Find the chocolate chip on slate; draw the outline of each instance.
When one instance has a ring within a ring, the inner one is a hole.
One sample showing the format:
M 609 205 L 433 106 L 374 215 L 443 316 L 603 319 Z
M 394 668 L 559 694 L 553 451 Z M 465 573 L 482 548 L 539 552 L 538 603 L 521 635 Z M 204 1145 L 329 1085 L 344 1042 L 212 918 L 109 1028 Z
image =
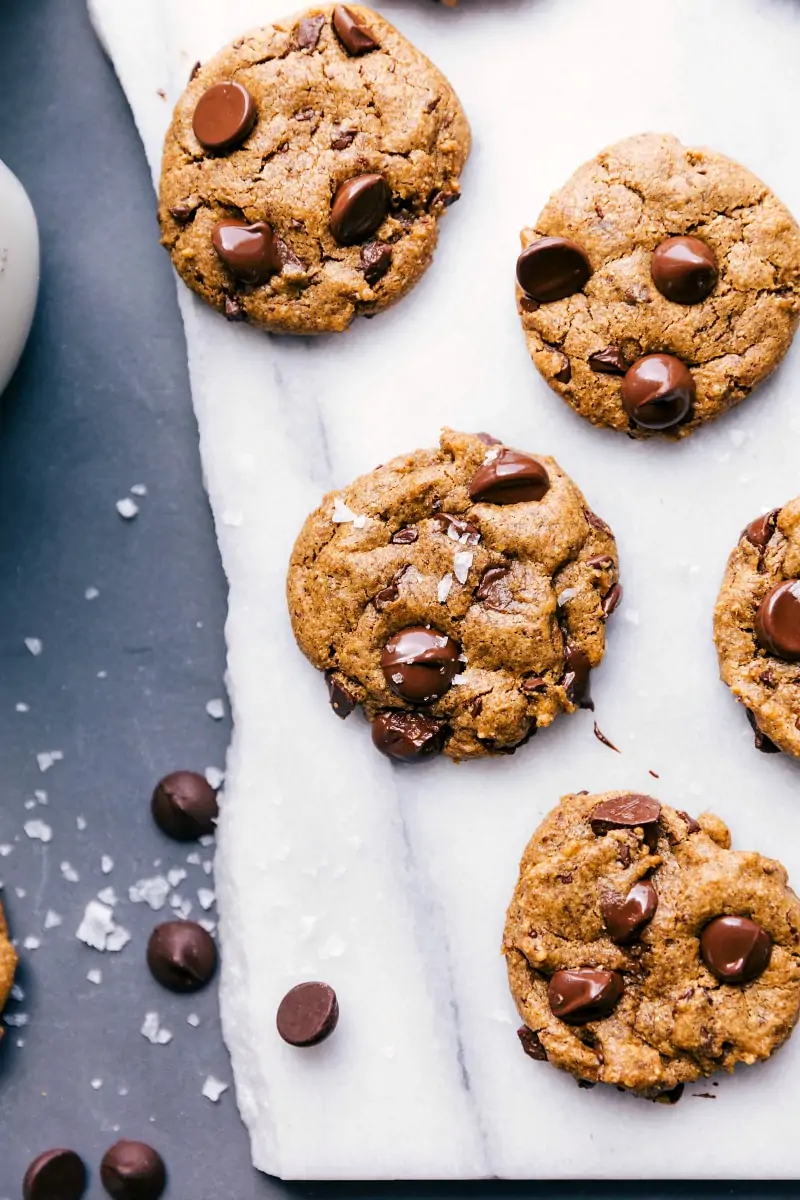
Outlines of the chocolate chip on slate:
M 508 505 L 529 501 L 540 501 L 550 487 L 548 473 L 541 464 L 530 456 L 515 450 L 503 449 L 490 461 L 483 464 L 474 475 L 469 486 L 470 497 L 476 502 L 500 505 Z
M 151 805 L 153 818 L 161 830 L 168 836 L 178 841 L 191 841 L 214 833 L 219 810 L 215 791 L 202 775 L 189 771 L 178 771 L 163 778 L 154 789 Z
M 202 94 L 195 108 L 193 118 L 193 131 L 204 148 L 215 153 L 225 153 L 237 147 L 245 140 L 252 130 L 257 118 L 257 111 L 254 99 L 242 84 L 234 81 L 225 81 L 213 85 Z
M 523 1025 L 517 1031 L 517 1035 L 524 1051 L 527 1056 L 538 1061 L 547 1061 L 547 1055 L 537 1033 Z
M 390 193 L 388 185 L 380 174 L 368 173 L 349 179 L 339 187 L 333 199 L 329 223 L 334 238 L 342 246 L 354 245 L 366 239 L 376 232 L 385 218 L 389 209 Z
M 616 375 L 624 375 L 627 370 L 627 364 L 619 347 L 615 346 L 610 346 L 589 356 L 588 362 L 591 369 L 597 373 Z
M 618 608 L 623 596 L 623 589 L 621 584 L 615 583 L 602 598 L 601 606 L 604 617 L 608 617 Z
M 590 822 L 594 833 L 599 836 L 615 829 L 634 828 L 639 827 L 646 829 L 657 824 L 661 811 L 661 805 L 656 799 L 642 794 L 625 793 L 621 795 L 612 797 L 596 806 L 592 812 Z
M 460 659 L 461 648 L 455 640 L 436 630 L 423 626 L 413 626 L 400 631 L 392 636 L 386 644 L 381 655 L 381 665 L 387 685 L 395 694 L 415 704 L 430 704 L 450 690 L 454 677 L 460 672 L 462 665 Z
M 224 305 L 224 315 L 226 319 L 231 322 L 241 322 L 246 320 L 246 313 L 244 309 L 237 299 L 226 295 Z
M 762 550 L 766 547 L 774 532 L 777 524 L 777 519 L 780 513 L 781 509 L 775 509 L 756 518 L 746 527 L 741 536 L 746 538 L 751 544 Z
M 419 534 L 416 526 L 404 526 L 397 530 L 391 537 L 391 542 L 395 544 L 400 544 L 402 545 L 415 543 L 418 539 Z
M 75 1152 L 69 1149 L 59 1148 L 40 1153 L 29 1165 L 24 1177 L 23 1186 L 23 1200 L 80 1200 L 84 1196 L 87 1184 L 87 1172 L 82 1160 Z
M 298 1047 L 307 1047 L 319 1044 L 335 1031 L 339 1016 L 339 1007 L 335 991 L 327 984 L 320 982 L 305 982 L 294 987 L 285 995 L 279 1006 L 276 1019 L 278 1032 L 285 1042 Z
M 756 749 L 761 752 L 769 754 L 774 753 L 781 753 L 780 748 L 766 735 L 762 732 L 757 723 L 754 713 L 750 709 L 746 708 L 746 714 L 749 722 L 754 732 L 754 744 Z
M 655 914 L 658 903 L 658 895 L 652 883 L 648 880 L 639 880 L 630 890 L 624 899 L 615 895 L 605 895 L 601 901 L 601 910 L 609 935 L 614 943 L 623 944 L 632 941 L 651 920 Z
M 534 242 L 522 251 L 517 261 L 516 274 L 519 285 L 528 296 L 542 303 L 557 301 L 580 291 L 591 276 L 591 267 L 585 251 L 576 243 L 560 237 L 545 237 Z
M 323 15 L 317 15 L 301 19 L 298 26 L 296 37 L 297 46 L 301 49 L 314 50 L 317 45 L 326 20 Z
M 361 269 L 367 282 L 372 285 L 379 281 L 389 270 L 392 260 L 392 250 L 390 246 L 381 242 L 374 242 L 364 245 L 361 250 L 360 263 Z
M 565 651 L 565 671 L 562 682 L 570 702 L 582 708 L 593 709 L 593 704 L 590 698 L 590 677 L 591 665 L 585 652 L 569 643 Z
M 237 278 L 253 285 L 261 285 L 281 270 L 281 263 L 277 251 L 272 228 L 267 222 L 260 221 L 248 226 L 247 222 L 234 219 L 225 219 L 217 223 L 212 230 L 212 243 L 218 256 Z
M 716 256 L 708 245 L 695 237 L 675 236 L 662 241 L 653 253 L 651 261 L 651 274 L 658 291 L 668 299 L 686 305 L 695 304 L 706 298 L 715 288 L 718 278 L 718 268 Z
M 763 927 L 747 917 L 735 916 L 719 916 L 706 925 L 700 936 L 700 949 L 703 960 L 707 967 L 721 982 L 731 984 L 745 983 L 761 975 L 769 964 L 772 948 L 772 939 Z
M 383 754 L 398 761 L 410 762 L 440 754 L 447 734 L 447 728 L 444 722 L 424 714 L 397 710 L 387 710 L 377 714 L 372 724 L 372 738 L 374 746 Z
M 690 414 L 696 395 L 696 387 L 691 373 L 682 361 L 673 355 L 657 353 L 639 358 L 627 371 L 623 379 L 621 393 L 623 406 L 630 419 L 643 428 L 657 431 L 675 427 Z
M 149 939 L 146 953 L 147 963 L 153 977 L 164 987 L 174 992 L 185 993 L 198 991 L 208 984 L 216 971 L 217 961 L 217 950 L 214 940 L 204 928 L 195 922 L 183 920 L 172 920 L 156 926 Z
M 333 18 L 333 27 L 339 39 L 347 52 L 352 56 L 358 56 L 377 49 L 379 44 L 365 27 L 361 25 L 353 12 L 345 6 L 339 5 L 334 9 Z
M 759 645 L 769 653 L 786 661 L 800 661 L 800 579 L 789 579 L 773 586 L 762 599 L 757 610 L 755 621 L 755 632 Z
M 353 142 L 357 135 L 357 131 L 339 131 L 331 143 L 331 148 L 335 150 L 343 150 L 348 148 Z
M 622 976 L 616 971 L 580 968 L 569 970 L 559 970 L 551 977 L 548 987 L 548 1000 L 552 1013 L 567 1024 L 580 1025 L 609 1016 L 623 993 L 624 988 Z
M 330 706 L 339 718 L 345 719 L 356 709 L 357 703 L 351 693 L 336 677 L 332 671 L 325 671 L 325 677 L 329 695 Z
M 450 514 L 440 513 L 434 519 L 434 527 L 437 532 L 446 534 L 451 540 L 462 544 L 474 546 L 478 545 L 481 539 L 480 530 L 472 523 Z
M 157 1151 L 145 1143 L 121 1139 L 107 1151 L 102 1160 L 100 1170 L 101 1181 L 108 1194 L 118 1200 L 159 1200 L 166 1186 L 166 1171 L 164 1163 Z

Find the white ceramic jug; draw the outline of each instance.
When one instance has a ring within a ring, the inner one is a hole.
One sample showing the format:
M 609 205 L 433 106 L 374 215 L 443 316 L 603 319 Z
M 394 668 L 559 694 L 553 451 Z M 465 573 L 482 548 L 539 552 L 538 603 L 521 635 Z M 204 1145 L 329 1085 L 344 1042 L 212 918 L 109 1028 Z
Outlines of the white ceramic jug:
M 13 173 L 0 160 L 0 394 L 4 389 L 16 366 L 25 344 L 33 318 L 39 282 L 39 243 L 36 219 L 31 203 L 23 187 Z

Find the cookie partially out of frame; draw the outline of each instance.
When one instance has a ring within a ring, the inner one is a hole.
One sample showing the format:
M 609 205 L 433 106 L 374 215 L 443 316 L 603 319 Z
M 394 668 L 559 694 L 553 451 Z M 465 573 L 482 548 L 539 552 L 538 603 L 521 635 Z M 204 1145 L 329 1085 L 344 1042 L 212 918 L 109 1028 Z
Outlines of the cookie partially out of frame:
M 460 195 L 459 178 L 470 148 L 470 129 L 457 97 L 442 73 L 377 12 L 358 6 L 322 5 L 240 37 L 195 72 L 175 111 L 164 147 L 159 210 L 162 239 L 179 274 L 192 289 L 231 320 L 246 320 L 274 332 L 309 334 L 345 330 L 357 314 L 373 314 L 396 302 L 417 282 L 433 258 L 441 215 Z
M 696 820 L 643 794 L 611 793 L 566 795 L 535 832 L 523 855 L 519 878 L 508 913 L 503 944 L 511 991 L 524 1026 L 518 1031 L 524 1051 L 589 1083 L 606 1082 L 654 1098 L 716 1071 L 768 1058 L 789 1036 L 800 1013 L 800 902 L 788 886 L 785 868 L 757 853 L 730 850 L 730 834 L 720 818 L 706 812 Z
M 759 179 L 739 163 L 709 150 L 686 147 L 670 135 L 650 133 L 632 137 L 609 148 L 579 168 L 565 186 L 551 197 L 534 226 L 521 232 L 523 250 L 517 262 L 517 299 L 531 359 L 550 385 L 586 420 L 637 436 L 683 437 L 740 401 L 776 368 L 793 338 L 800 313 L 800 230 L 790 212 Z
M 17 963 L 17 955 L 10 940 L 2 907 L 0 905 L 0 1013 L 1 1013 L 9 996 L 12 986 Z M 3 1031 L 0 1023 L 0 1038 Z

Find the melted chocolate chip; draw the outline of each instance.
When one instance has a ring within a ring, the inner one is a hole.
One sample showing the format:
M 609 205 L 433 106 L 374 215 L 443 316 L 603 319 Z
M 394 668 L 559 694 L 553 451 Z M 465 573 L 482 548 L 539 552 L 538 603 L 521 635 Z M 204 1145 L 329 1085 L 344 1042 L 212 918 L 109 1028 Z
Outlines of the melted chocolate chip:
M 624 988 L 622 977 L 618 971 L 596 970 L 589 967 L 570 970 L 560 970 L 555 972 L 548 985 L 548 1000 L 551 1010 L 556 1017 L 570 1025 L 580 1025 L 609 1016 L 622 995 Z
M 415 626 L 399 631 L 387 642 L 381 656 L 381 665 L 387 685 L 396 694 L 412 703 L 427 704 L 434 702 L 448 691 L 461 668 L 459 644 L 446 635 L 424 626 Z
M 659 353 L 647 355 L 639 359 L 627 370 L 622 383 L 622 403 L 627 414 L 636 424 L 646 429 L 659 431 L 677 426 L 691 413 L 696 394 L 696 387 L 691 373 L 681 360 L 672 355 Z
M 374 242 L 364 245 L 361 250 L 360 263 L 361 269 L 367 282 L 372 285 L 379 281 L 388 271 L 392 262 L 392 250 L 390 246 L 381 242 Z
M 166 776 L 157 784 L 152 797 L 151 806 L 153 818 L 161 830 L 173 840 L 185 842 L 214 834 L 219 811 L 216 793 L 203 775 L 189 771 L 179 771 Z
M 523 679 L 520 685 L 521 691 L 531 694 L 539 693 L 546 690 L 547 685 L 546 680 L 539 676 L 533 675 L 529 675 Z
M 761 752 L 769 754 L 776 753 L 781 753 L 780 748 L 766 735 L 762 732 L 757 723 L 754 713 L 746 707 L 745 711 L 749 722 L 754 732 L 754 744 L 756 749 Z
M 504 582 L 510 574 L 510 570 L 502 566 L 493 566 L 488 568 L 484 571 L 475 594 L 477 599 L 494 611 L 502 611 L 507 608 L 511 598 L 509 588 Z
M 378 714 L 372 724 L 372 739 L 375 746 L 382 754 L 399 761 L 408 762 L 433 756 L 441 752 L 448 731 L 444 722 L 423 714 L 396 710 L 387 710 Z
M 592 510 L 584 509 L 584 516 L 588 524 L 592 527 L 607 534 L 611 533 L 610 527 L 595 513 Z
M 361 25 L 353 12 L 345 6 L 339 5 L 334 10 L 332 23 L 337 36 L 347 52 L 352 56 L 359 56 L 379 48 L 379 44 L 365 27 Z
M 568 700 L 582 708 L 593 709 L 593 704 L 590 698 L 590 678 L 591 664 L 585 652 L 569 643 L 565 651 L 565 671 L 562 682 L 567 695 Z
M 390 200 L 390 190 L 383 176 L 369 172 L 349 179 L 338 188 L 333 200 L 329 221 L 331 232 L 338 244 L 344 246 L 354 245 L 365 240 L 377 231 L 388 213 Z
M 353 142 L 357 135 L 357 131 L 348 131 L 339 131 L 331 143 L 331 148 L 335 150 L 343 150 L 348 148 Z
M 755 617 L 755 632 L 759 645 L 769 653 L 786 661 L 795 662 L 800 661 L 800 580 L 790 579 L 774 585 L 766 594 L 760 603 Z
M 567 239 L 556 237 L 545 237 L 534 242 L 522 251 L 517 261 L 516 274 L 519 285 L 526 295 L 542 303 L 557 301 L 580 291 L 591 276 L 591 267 L 585 251 L 577 244 Z
M 566 385 L 571 381 L 572 373 L 570 360 L 566 355 L 562 355 L 562 364 L 556 372 L 553 377 L 556 381 Z
M 261 285 L 282 268 L 271 226 L 266 222 L 259 221 L 249 226 L 244 220 L 226 219 L 215 224 L 212 233 L 212 243 L 218 256 L 238 279 L 253 285 Z
M 625 793 L 601 802 L 592 812 L 590 819 L 591 826 L 595 835 L 602 836 L 611 830 L 640 827 L 644 829 L 657 825 L 661 811 L 661 805 L 656 799 L 642 794 Z
M 601 911 L 611 940 L 619 944 L 625 944 L 635 939 L 644 927 L 652 920 L 658 906 L 658 896 L 652 883 L 648 880 L 639 880 L 630 890 L 624 900 L 616 895 L 605 895 L 601 901 Z
M 377 592 L 374 598 L 374 603 L 377 609 L 381 611 L 387 606 L 395 601 L 399 598 L 399 589 L 395 583 L 393 583 Z
M 208 984 L 216 971 L 217 953 L 215 942 L 209 933 L 197 923 L 185 920 L 175 920 L 162 923 L 153 930 L 148 943 L 146 956 L 149 969 L 154 978 L 167 989 L 179 993 L 197 992 Z
M 338 679 L 332 671 L 325 671 L 325 678 L 329 694 L 329 701 L 332 709 L 339 718 L 345 719 L 357 708 L 357 702 L 349 690 Z
M 481 539 L 480 530 L 473 524 L 461 518 L 442 513 L 434 517 L 434 527 L 438 532 L 446 534 L 451 540 L 473 546 L 478 545 Z
M 780 513 L 781 509 L 775 509 L 770 512 L 756 518 L 746 527 L 741 536 L 746 538 L 753 545 L 762 550 L 766 547 L 774 532 L 777 524 L 777 519 Z
M 736 916 L 719 916 L 705 926 L 700 937 L 700 953 L 707 967 L 721 982 L 729 984 L 745 983 L 761 975 L 769 964 L 772 950 L 772 938 L 758 923 L 746 917 Z
M 419 534 L 416 526 L 406 526 L 399 529 L 392 534 L 391 539 L 391 543 L 404 545 L 415 543 L 418 539 Z
M 105 1190 L 116 1200 L 159 1200 L 166 1186 L 166 1169 L 161 1157 L 151 1146 L 140 1142 L 121 1140 L 107 1151 L 101 1162 L 100 1175 Z
M 671 301 L 687 305 L 699 303 L 715 289 L 718 278 L 718 268 L 715 254 L 707 244 L 694 237 L 675 236 L 665 240 L 654 250 L 651 261 L 651 273 L 653 281 L 659 292 Z
M 603 350 L 590 355 L 588 361 L 590 367 L 594 372 L 613 375 L 624 375 L 627 370 L 627 364 L 619 347 L 615 346 L 609 346 Z
M 339 1007 L 335 991 L 327 984 L 315 981 L 302 983 L 294 987 L 285 995 L 279 1006 L 276 1019 L 278 1032 L 285 1042 L 296 1047 L 307 1047 L 317 1045 L 333 1033 L 339 1018 Z
M 697 821 L 683 810 L 676 810 L 678 815 L 683 819 L 687 827 L 687 834 L 690 835 L 700 831 L 701 827 Z
M 296 37 L 297 48 L 312 50 L 316 48 L 325 22 L 324 16 L 319 15 L 302 18 L 298 26 Z
M 188 223 L 195 210 L 187 204 L 179 203 L 169 208 L 169 211 L 175 220 L 182 224 Z
M 234 81 L 225 81 L 213 85 L 202 94 L 195 108 L 193 116 L 193 130 L 198 140 L 207 150 L 220 154 L 227 152 L 241 145 L 253 129 L 257 118 L 255 100 L 242 84 Z
M 483 464 L 474 475 L 469 486 L 470 497 L 476 502 L 508 505 L 529 501 L 540 501 L 548 490 L 550 485 L 547 472 L 541 464 L 531 457 L 515 450 L 503 449 L 492 460 Z
M 479 432 L 474 435 L 483 443 L 488 446 L 498 445 L 502 445 L 501 441 L 490 434 L 486 432 Z
M 538 1061 L 547 1061 L 547 1055 L 537 1033 L 523 1025 L 516 1031 L 523 1050 L 528 1057 Z
M 82 1200 L 87 1184 L 87 1173 L 83 1162 L 75 1152 L 69 1149 L 58 1148 L 47 1151 L 37 1156 L 30 1164 L 25 1174 L 22 1189 L 24 1200 Z
M 623 596 L 623 589 L 621 584 L 615 583 L 603 597 L 601 603 L 602 612 L 605 618 L 609 617 L 618 608 Z

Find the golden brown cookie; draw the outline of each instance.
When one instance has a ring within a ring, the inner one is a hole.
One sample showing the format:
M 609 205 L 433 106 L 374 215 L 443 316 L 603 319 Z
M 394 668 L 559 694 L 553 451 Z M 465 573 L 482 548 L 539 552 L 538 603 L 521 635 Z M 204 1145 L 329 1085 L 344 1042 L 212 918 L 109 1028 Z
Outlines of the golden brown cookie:
M 580 491 L 553 459 L 512 450 L 487 435 L 443 431 L 440 447 L 398 457 L 327 497 L 306 522 L 295 544 L 288 575 L 288 601 L 294 633 L 302 652 L 327 676 L 334 711 L 343 718 L 360 704 L 371 721 L 374 745 L 390 757 L 406 761 L 441 752 L 457 760 L 511 752 L 561 713 L 588 704 L 589 671 L 600 664 L 605 650 L 605 621 L 621 599 L 616 545 L 610 529 L 589 509 Z
M 671 135 L 643 134 L 618 143 L 582 166 L 561 190 L 552 196 L 534 227 L 521 231 L 523 250 L 517 262 L 517 302 L 532 361 L 550 385 L 587 420 L 643 437 L 659 434 L 681 438 L 746 397 L 776 367 L 792 340 L 800 313 L 800 230 L 791 214 L 770 190 L 746 168 L 716 152 L 686 147 Z
M 10 940 L 3 910 L 0 905 L 0 1014 L 3 1009 L 10 993 L 18 960 L 16 952 Z M 0 1024 L 0 1038 L 3 1034 L 3 1028 Z
M 768 1058 L 789 1036 L 800 1013 L 800 902 L 788 886 L 784 867 L 754 852 L 732 852 L 729 831 L 719 818 L 707 812 L 698 821 L 647 796 L 622 792 L 566 795 L 538 828 L 522 856 L 519 880 L 508 912 L 503 946 L 512 993 L 524 1025 L 519 1034 L 525 1052 L 573 1074 L 581 1081 L 611 1083 L 646 1096 L 656 1096 L 719 1070 Z
M 714 631 L 721 677 L 744 706 L 755 731 L 756 748 L 766 752 L 778 750 L 800 757 L 800 497 L 780 508 L 757 518 L 744 529 L 729 559 L 715 610 Z
M 185 283 L 231 320 L 246 320 L 274 332 L 306 334 L 345 330 L 356 315 L 376 313 L 398 300 L 419 280 L 433 256 L 441 214 L 460 196 L 459 178 L 470 148 L 470 128 L 456 95 L 444 76 L 388 22 L 370 8 L 323 5 L 242 36 L 197 70 L 177 105 L 164 147 L 159 212 L 163 242 Z

